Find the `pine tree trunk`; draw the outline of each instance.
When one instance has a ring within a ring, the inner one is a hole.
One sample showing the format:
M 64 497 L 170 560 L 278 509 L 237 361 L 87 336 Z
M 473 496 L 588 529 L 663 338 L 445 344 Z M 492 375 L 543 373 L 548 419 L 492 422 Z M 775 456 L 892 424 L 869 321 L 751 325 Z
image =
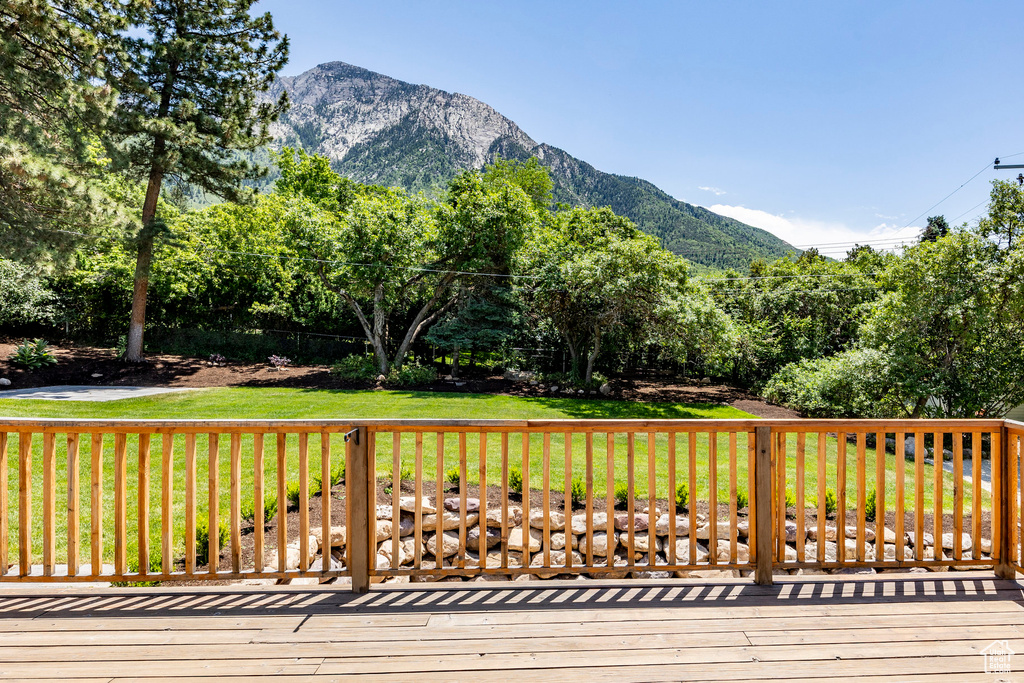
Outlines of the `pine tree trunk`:
M 154 166 L 151 172 L 144 204 L 142 218 L 143 225 L 138 242 L 138 249 L 135 273 L 131 317 L 124 360 L 130 362 L 140 362 L 144 360 L 143 347 L 148 289 L 154 244 L 153 227 L 162 181 L 162 171 Z

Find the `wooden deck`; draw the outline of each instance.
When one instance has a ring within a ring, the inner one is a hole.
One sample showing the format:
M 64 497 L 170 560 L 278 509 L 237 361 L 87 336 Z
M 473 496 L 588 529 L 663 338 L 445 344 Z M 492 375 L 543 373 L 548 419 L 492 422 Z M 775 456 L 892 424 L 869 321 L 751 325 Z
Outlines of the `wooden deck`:
M 731 582 L 588 581 L 515 584 L 471 583 L 378 586 L 363 596 L 338 587 L 230 587 L 97 589 L 19 586 L 0 592 L 0 679 L 81 681 L 242 680 L 273 676 L 279 681 L 412 680 L 464 681 L 667 680 L 941 681 L 1024 680 L 1024 583 L 994 579 L 990 572 L 793 578 L 767 587 L 746 580 Z M 1010 674 L 985 675 L 982 651 L 994 640 L 1004 640 L 1018 653 Z

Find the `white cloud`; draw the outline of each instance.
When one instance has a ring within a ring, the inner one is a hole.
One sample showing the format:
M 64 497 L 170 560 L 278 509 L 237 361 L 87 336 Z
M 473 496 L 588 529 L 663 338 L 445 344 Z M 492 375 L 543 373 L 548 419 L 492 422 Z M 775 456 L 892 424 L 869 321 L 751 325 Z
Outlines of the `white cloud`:
M 891 249 L 903 242 L 910 244 L 921 231 L 920 227 L 904 227 L 884 222 L 868 230 L 858 230 L 841 223 L 804 219 L 796 217 L 789 218 L 764 211 L 745 207 L 717 204 L 706 208 L 716 213 L 765 230 L 799 248 L 805 249 L 816 245 L 822 254 L 837 257 L 841 256 L 855 244 L 868 244 L 880 249 Z
M 698 189 L 703 191 L 710 192 L 716 195 L 716 196 L 720 196 L 726 194 L 726 191 L 720 189 L 720 188 L 705 186 L 699 186 Z

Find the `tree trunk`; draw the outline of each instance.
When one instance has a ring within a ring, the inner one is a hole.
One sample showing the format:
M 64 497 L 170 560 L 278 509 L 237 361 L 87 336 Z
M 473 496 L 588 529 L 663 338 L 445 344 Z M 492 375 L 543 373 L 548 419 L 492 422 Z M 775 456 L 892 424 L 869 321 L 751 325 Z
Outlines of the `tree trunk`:
M 588 355 L 585 378 L 585 383 L 591 383 L 593 372 L 593 367 L 600 350 L 601 335 L 601 331 L 599 327 L 596 327 L 594 345 L 592 352 Z
M 130 362 L 140 362 L 144 360 L 143 347 L 148 287 L 151 269 L 154 244 L 153 223 L 156 216 L 156 209 L 162 183 L 162 170 L 155 164 L 151 171 L 143 208 L 142 219 L 143 226 L 138 241 L 137 261 L 134 276 L 134 284 L 131 317 L 124 360 Z M 154 147 L 155 156 L 163 154 L 163 140 L 158 140 Z
M 911 414 L 911 418 L 915 419 L 920 418 L 923 411 L 928 401 L 929 396 L 920 396 Z
M 451 369 L 451 376 L 456 379 L 458 375 L 458 366 L 460 355 L 460 350 L 457 346 L 453 352 L 452 364 Z

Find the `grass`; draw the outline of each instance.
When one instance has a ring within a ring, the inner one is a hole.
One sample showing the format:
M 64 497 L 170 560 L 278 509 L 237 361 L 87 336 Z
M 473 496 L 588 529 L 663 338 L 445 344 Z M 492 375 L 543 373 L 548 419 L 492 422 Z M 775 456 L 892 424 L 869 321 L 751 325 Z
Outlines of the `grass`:
M 322 419 L 351 418 L 518 419 L 749 418 L 747 413 L 725 406 L 709 404 L 633 403 L 617 401 L 392 391 L 319 391 L 296 389 L 226 388 L 97 403 L 0 400 L 0 415 L 13 417 L 146 418 Z M 637 498 L 648 497 L 648 456 L 652 453 L 658 499 L 668 497 L 668 435 L 656 435 L 651 445 L 645 433 L 634 438 L 634 481 Z M 529 437 L 530 484 L 535 490 L 544 486 L 543 466 L 545 449 L 550 459 L 550 487 L 560 491 L 565 483 L 566 441 L 562 434 Z M 600 433 L 594 437 L 594 495 L 603 498 L 606 485 L 627 482 L 629 467 L 628 442 L 625 435 L 615 436 L 613 462 L 609 478 L 606 436 Z M 468 484 L 479 482 L 481 445 L 484 449 L 488 483 L 501 483 L 502 435 L 490 434 L 483 445 L 479 434 L 468 434 L 466 439 Z M 178 555 L 183 551 L 184 436 L 174 438 L 174 542 Z M 88 439 L 83 439 L 80 460 L 81 557 L 89 558 L 90 486 L 91 472 Z M 153 439 L 150 476 L 150 552 L 160 548 L 160 439 Z M 57 555 L 62 558 L 66 544 L 66 439 L 57 439 Z M 104 448 L 104 557 L 112 558 L 113 491 L 113 438 L 107 437 Z M 696 486 L 690 487 L 690 499 L 708 500 L 711 443 L 707 434 L 697 434 L 695 445 L 697 456 Z M 33 448 L 34 551 L 41 554 L 42 452 L 38 435 Z M 12 435 L 8 448 L 9 515 L 12 549 L 17 536 L 17 437 Z M 128 529 L 137 528 L 138 439 L 131 438 L 128 451 Z M 715 439 L 718 502 L 728 502 L 730 463 L 728 434 Z M 221 519 L 228 519 L 230 438 L 224 435 L 218 445 Z M 197 451 L 198 515 L 207 516 L 208 446 L 206 436 L 200 436 Z M 585 476 L 586 436 L 577 433 L 568 440 L 571 477 Z M 242 502 L 252 501 L 252 436 L 242 436 Z M 376 453 L 378 476 L 390 479 L 393 463 L 391 434 L 378 435 Z M 817 489 L 816 442 L 808 438 L 805 498 L 809 507 Z M 263 481 L 268 497 L 276 491 L 277 474 L 272 437 L 267 437 Z M 847 504 L 852 508 L 857 504 L 856 449 L 851 443 L 847 450 Z M 436 438 L 429 433 L 423 441 L 423 470 L 426 480 L 436 481 Z M 747 491 L 747 436 L 741 433 L 737 439 L 737 487 Z M 290 485 L 298 482 L 298 448 L 296 436 L 287 440 L 286 479 Z M 403 434 L 399 471 L 410 471 L 414 463 L 415 435 Z M 677 481 L 688 479 L 687 435 L 677 436 Z M 457 464 L 460 445 L 459 435 L 449 434 L 444 441 L 444 468 Z M 309 436 L 309 464 L 311 481 L 321 472 L 319 435 Z M 837 456 L 836 439 L 826 439 L 828 487 L 835 488 Z M 895 459 L 886 454 L 886 508 L 895 500 Z M 513 433 L 509 439 L 509 462 L 521 468 L 523 460 L 523 437 Z M 796 457 L 795 436 L 791 436 L 787 448 L 787 471 L 792 492 Z M 875 451 L 866 449 L 866 490 L 874 489 Z M 925 465 L 925 511 L 932 510 L 932 466 Z M 950 475 L 944 476 L 944 508 L 949 512 L 954 498 Z M 341 435 L 331 436 L 332 461 L 345 452 Z M 907 505 L 914 501 L 912 463 L 907 463 Z M 130 533 L 129 557 L 135 555 L 137 539 Z M 966 489 L 964 498 L 969 507 L 971 490 Z

